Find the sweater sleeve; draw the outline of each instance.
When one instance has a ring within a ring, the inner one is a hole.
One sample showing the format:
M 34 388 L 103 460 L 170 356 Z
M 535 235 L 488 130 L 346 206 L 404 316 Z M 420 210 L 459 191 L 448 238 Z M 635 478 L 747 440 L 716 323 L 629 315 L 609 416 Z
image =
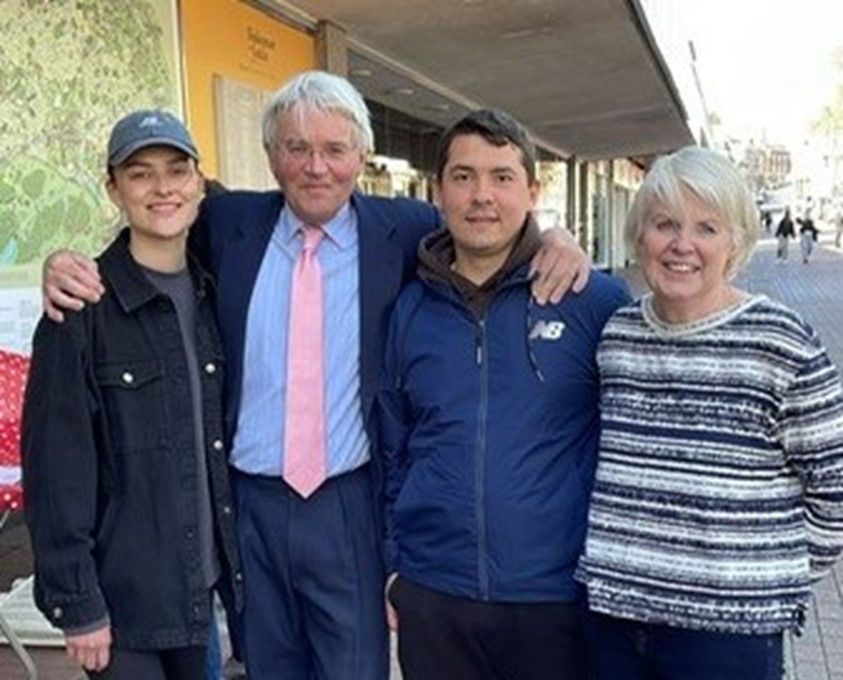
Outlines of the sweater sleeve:
M 98 459 L 94 423 L 97 405 L 84 330 L 84 311 L 69 316 L 62 325 L 42 318 L 34 337 L 31 370 L 24 403 L 22 432 L 23 482 L 25 497 L 25 517 L 32 541 L 35 565 L 35 596 L 38 607 L 55 626 L 63 629 L 76 630 L 107 619 L 107 607 L 100 589 L 94 556 L 97 515 Z
M 809 544 L 810 573 L 813 580 L 821 578 L 827 573 L 843 548 L 843 393 L 838 372 L 814 335 L 811 341 L 814 350 L 807 355 L 783 397 L 781 413 L 780 432 L 788 463 L 795 469 L 802 483 L 804 504 L 804 518 Z

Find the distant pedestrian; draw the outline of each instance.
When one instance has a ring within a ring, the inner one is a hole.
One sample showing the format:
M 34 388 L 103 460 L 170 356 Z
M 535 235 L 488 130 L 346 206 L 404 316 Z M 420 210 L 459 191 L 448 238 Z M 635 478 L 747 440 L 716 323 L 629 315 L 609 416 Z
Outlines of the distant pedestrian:
M 790 238 L 795 238 L 795 233 L 793 221 L 791 217 L 790 209 L 787 208 L 784 215 L 778 224 L 775 235 L 778 240 L 777 253 L 777 257 L 783 261 L 787 259 L 788 251 L 788 242 Z
M 800 247 L 804 264 L 808 264 L 813 248 L 814 241 L 817 241 L 818 233 L 817 229 L 809 213 L 804 218 L 796 220 L 800 225 L 799 233 L 800 235 Z
M 843 239 L 843 209 L 839 209 L 835 217 L 835 227 L 836 231 L 834 244 L 837 249 L 841 248 L 841 239 Z
M 770 235 L 772 230 L 772 215 L 770 211 L 764 211 L 763 216 L 763 223 L 764 229 L 767 235 Z
M 843 399 L 839 375 L 814 331 L 794 312 L 779 303 L 736 287 L 732 279 L 749 257 L 760 228 L 751 196 L 733 165 L 710 150 L 691 147 L 656 161 L 633 202 L 624 231 L 653 293 L 617 311 L 603 329 L 598 349 L 601 437 L 585 547 L 577 573 L 588 589 L 587 636 L 595 680 L 767 680 L 782 678 L 783 632 L 803 626 L 813 584 L 828 573 L 843 548 Z

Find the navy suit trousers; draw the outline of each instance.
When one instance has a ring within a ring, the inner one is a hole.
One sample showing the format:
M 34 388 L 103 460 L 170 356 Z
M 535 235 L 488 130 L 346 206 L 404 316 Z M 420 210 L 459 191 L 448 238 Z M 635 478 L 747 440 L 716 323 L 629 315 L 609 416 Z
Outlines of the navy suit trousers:
M 328 480 L 309 499 L 303 499 L 280 478 L 248 475 L 234 471 L 233 476 L 244 579 L 245 603 L 242 620 L 245 663 L 249 680 L 385 680 L 388 676 L 388 647 L 383 598 L 384 575 L 368 464 L 360 469 Z

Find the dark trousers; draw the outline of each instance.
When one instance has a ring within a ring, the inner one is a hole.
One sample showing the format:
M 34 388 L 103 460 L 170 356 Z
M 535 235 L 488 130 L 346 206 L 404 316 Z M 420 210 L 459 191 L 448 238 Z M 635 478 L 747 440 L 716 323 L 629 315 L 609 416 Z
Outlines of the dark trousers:
M 582 605 L 574 602 L 550 603 L 491 603 L 455 597 L 425 588 L 399 577 L 390 589 L 389 597 L 399 616 L 398 655 L 404 680 L 584 680 L 588 677 L 582 625 Z
M 388 676 L 388 648 L 383 599 L 384 578 L 368 467 L 330 479 L 305 501 L 279 478 L 258 477 L 234 472 L 233 477 L 238 516 L 238 530 L 244 578 L 245 602 L 241 623 L 246 668 L 249 680 L 385 680 Z
M 591 613 L 586 616 L 586 632 L 595 680 L 781 680 L 783 673 L 782 634 L 760 635 L 740 635 L 691 630 L 636 622 Z
M 156 651 L 140 651 L 119 649 L 112 647 L 110 663 L 102 672 L 94 673 L 89 671 L 88 676 L 91 680 L 200 680 L 205 679 L 207 650 L 206 646 L 192 646 L 188 647 Z

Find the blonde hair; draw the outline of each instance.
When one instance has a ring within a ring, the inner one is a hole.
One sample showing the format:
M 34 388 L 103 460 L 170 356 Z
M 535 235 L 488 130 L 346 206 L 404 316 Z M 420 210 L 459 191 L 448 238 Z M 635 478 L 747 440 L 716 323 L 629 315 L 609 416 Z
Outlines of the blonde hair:
M 683 191 L 689 191 L 718 214 L 730 230 L 732 247 L 725 274 L 730 279 L 747 263 L 760 234 L 759 212 L 744 180 L 730 161 L 712 150 L 696 146 L 687 146 L 672 154 L 660 157 L 652 166 L 634 199 L 626 219 L 624 233 L 628 247 L 638 255 L 642 232 L 650 212 L 657 203 L 679 214 L 684 212 Z

